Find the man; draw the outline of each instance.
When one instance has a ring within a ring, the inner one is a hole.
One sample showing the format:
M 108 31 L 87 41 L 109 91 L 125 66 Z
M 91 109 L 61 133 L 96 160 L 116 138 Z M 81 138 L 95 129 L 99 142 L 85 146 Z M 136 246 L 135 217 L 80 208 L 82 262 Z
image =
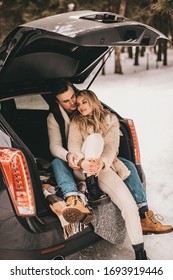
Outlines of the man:
M 67 138 L 70 121 L 70 117 L 76 109 L 76 90 L 72 84 L 68 81 L 62 79 L 56 89 L 52 91 L 55 97 L 56 104 L 52 109 L 52 111 L 49 115 L 47 120 L 50 149 L 51 153 L 55 158 L 52 163 L 54 173 L 57 184 L 59 186 L 66 201 L 66 206 L 63 211 L 63 216 L 71 222 L 75 222 L 78 216 L 78 222 L 83 222 L 88 221 L 86 223 L 91 221 L 93 217 L 88 208 L 84 206 L 80 198 L 80 193 L 79 193 L 74 179 L 72 170 L 81 168 L 75 164 L 76 155 L 68 152 L 67 147 Z M 157 234 L 166 233 L 173 231 L 173 227 L 170 225 L 162 225 L 155 217 L 153 211 L 148 208 L 146 195 L 135 167 L 133 163 L 123 158 L 120 158 L 131 172 L 128 178 L 124 181 L 134 198 L 138 206 L 141 223 L 144 234 L 153 233 Z M 82 167 L 85 171 L 91 163 L 86 159 L 82 161 Z

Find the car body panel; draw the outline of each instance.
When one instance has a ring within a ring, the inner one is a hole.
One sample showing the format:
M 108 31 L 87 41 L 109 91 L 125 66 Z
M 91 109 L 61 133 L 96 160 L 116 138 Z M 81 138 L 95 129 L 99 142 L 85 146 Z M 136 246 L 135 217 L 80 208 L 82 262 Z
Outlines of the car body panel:
M 144 24 L 138 22 L 132 21 L 124 17 L 111 13 L 100 12 L 90 11 L 79 11 L 75 12 L 71 12 L 63 14 L 52 16 L 45 19 L 40 19 L 21 26 L 32 28 L 49 31 L 63 36 L 61 39 L 74 44 L 82 46 L 101 46 L 132 45 L 154 45 L 158 38 L 166 38 L 162 33 L 155 29 L 151 27 Z

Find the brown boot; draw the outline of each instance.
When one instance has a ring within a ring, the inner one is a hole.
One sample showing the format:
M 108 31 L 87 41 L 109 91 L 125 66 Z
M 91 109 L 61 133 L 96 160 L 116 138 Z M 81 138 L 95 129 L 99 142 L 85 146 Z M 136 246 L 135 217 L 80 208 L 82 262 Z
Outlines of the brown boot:
M 86 224 L 90 223 L 93 219 L 93 215 L 87 207 L 85 207 L 82 201 L 78 196 L 74 195 L 67 198 L 66 203 L 66 207 L 63 209 L 62 214 L 66 221 L 67 221 L 70 223 L 80 222 L 81 223 L 86 225 Z
M 145 218 L 141 219 L 141 224 L 143 232 L 144 235 L 149 234 L 161 234 L 168 233 L 173 231 L 173 227 L 170 225 L 162 225 L 161 222 L 157 221 L 157 220 L 152 210 L 148 210 L 150 211 L 145 212 Z

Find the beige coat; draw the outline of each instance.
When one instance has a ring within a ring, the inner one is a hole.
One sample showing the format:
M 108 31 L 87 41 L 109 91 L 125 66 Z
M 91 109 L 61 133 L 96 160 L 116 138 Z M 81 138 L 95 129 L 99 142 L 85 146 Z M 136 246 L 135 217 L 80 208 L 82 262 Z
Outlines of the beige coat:
M 105 164 L 103 171 L 107 171 L 110 167 L 114 169 L 119 176 L 120 176 L 122 180 L 125 180 L 130 174 L 130 172 L 124 164 L 124 163 L 117 158 L 119 147 L 120 139 L 120 135 L 119 122 L 117 117 L 113 114 L 112 113 L 111 118 L 109 114 L 106 120 L 108 128 L 106 135 L 102 135 L 104 139 L 104 148 L 101 157 L 103 161 Z M 70 124 L 68 140 L 68 147 L 69 151 L 78 155 L 78 161 L 83 158 L 84 158 L 84 154 L 81 152 L 83 144 L 89 134 L 93 133 L 93 128 L 89 126 L 87 133 L 85 134 L 80 131 L 78 127 L 74 121 L 73 120 Z

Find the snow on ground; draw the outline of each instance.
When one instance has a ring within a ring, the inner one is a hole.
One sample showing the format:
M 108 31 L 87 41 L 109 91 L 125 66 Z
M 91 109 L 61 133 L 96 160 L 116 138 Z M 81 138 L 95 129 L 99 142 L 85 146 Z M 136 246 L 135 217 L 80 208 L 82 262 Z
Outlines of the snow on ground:
M 155 54 L 149 51 L 149 70 L 146 70 L 146 57 L 140 57 L 140 66 L 133 66 L 133 60 L 128 59 L 126 54 L 122 54 L 122 63 L 124 75 L 114 75 L 113 56 L 112 54 L 106 65 L 106 76 L 99 75 L 91 87 L 100 99 L 124 117 L 133 119 L 135 123 L 141 152 L 142 164 L 146 175 L 147 183 L 147 192 L 148 202 L 150 209 L 164 217 L 163 223 L 173 224 L 173 130 L 173 59 L 173 51 L 172 48 L 169 52 L 168 66 L 162 66 L 162 62 L 157 63 Z M 122 246 L 113 246 L 104 240 L 82 251 L 78 254 L 71 257 L 71 259 L 133 259 L 133 252 L 128 237 Z M 173 260 L 173 233 L 168 234 L 144 236 L 145 247 L 150 258 L 154 260 Z M 87 80 L 83 87 L 87 86 Z

